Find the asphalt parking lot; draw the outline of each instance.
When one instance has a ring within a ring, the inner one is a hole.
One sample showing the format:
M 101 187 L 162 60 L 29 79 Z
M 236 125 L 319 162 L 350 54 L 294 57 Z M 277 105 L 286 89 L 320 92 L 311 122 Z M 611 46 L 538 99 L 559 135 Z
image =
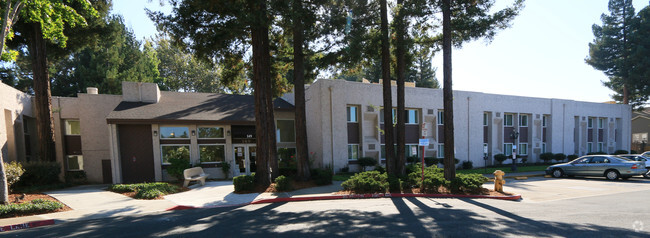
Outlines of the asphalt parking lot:
M 596 196 L 615 194 L 620 193 L 650 190 L 650 180 L 639 176 L 624 180 L 609 181 L 604 178 L 596 177 L 553 178 L 537 177 L 532 177 L 525 180 L 506 179 L 506 183 L 504 187 L 504 191 L 522 195 L 522 202 L 542 202 Z M 494 188 L 494 182 L 489 182 L 483 185 L 487 188 Z

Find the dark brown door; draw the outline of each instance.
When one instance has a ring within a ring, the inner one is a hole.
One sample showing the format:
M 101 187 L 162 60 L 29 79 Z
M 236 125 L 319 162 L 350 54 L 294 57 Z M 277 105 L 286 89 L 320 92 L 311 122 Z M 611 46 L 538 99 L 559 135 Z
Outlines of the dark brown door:
M 118 125 L 119 134 L 122 175 L 122 179 L 123 183 L 153 182 L 155 180 L 154 169 L 153 148 L 151 126 L 149 125 Z

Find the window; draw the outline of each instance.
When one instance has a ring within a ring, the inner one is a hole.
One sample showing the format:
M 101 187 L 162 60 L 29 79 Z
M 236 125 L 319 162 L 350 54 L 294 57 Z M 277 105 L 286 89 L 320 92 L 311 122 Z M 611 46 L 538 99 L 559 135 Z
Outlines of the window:
M 348 160 L 357 160 L 359 157 L 359 145 L 357 144 L 349 144 L 348 147 Z
M 83 156 L 79 155 L 69 155 L 68 157 L 67 155 L 67 160 L 68 170 L 70 171 L 74 171 L 83 170 Z
M 520 143 L 518 147 L 519 152 L 517 153 L 520 155 L 527 155 L 528 144 L 526 143 Z
M 420 148 L 419 150 L 418 145 L 405 145 L 405 156 L 407 157 L 411 157 L 415 156 L 416 157 L 420 157 L 419 152 L 420 154 Z
M 528 125 L 528 115 L 519 115 L 519 126 L 522 127 L 527 127 Z
M 438 114 L 437 123 L 439 125 L 444 125 L 444 111 L 442 110 L 438 110 Z
M 295 133 L 294 120 L 277 120 L 276 127 L 277 125 L 276 135 L 278 143 L 279 142 L 295 142 Z
M 169 159 L 174 158 L 179 158 L 177 159 L 183 158 L 188 160 L 189 162 L 190 156 L 190 146 L 188 145 L 161 145 L 162 157 L 162 163 L 165 164 L 169 164 Z
M 358 112 L 357 112 L 358 107 L 356 106 L 347 106 L 347 122 L 354 122 L 354 123 L 358 122 Z
M 396 124 L 397 120 L 396 115 L 396 109 L 392 109 L 392 116 L 393 124 Z M 383 123 L 384 123 L 384 111 L 382 108 L 380 111 L 380 122 Z
M 511 114 L 504 114 L 504 126 L 513 126 L 513 115 Z
M 485 113 L 483 115 L 483 126 L 488 126 L 488 115 L 489 114 Z
M 597 145 L 598 152 L 604 152 L 603 144 L 602 142 L 598 142 Z
M 592 143 L 590 142 L 588 142 L 587 145 L 587 152 L 589 153 L 594 152 L 593 149 Z
M 207 138 L 224 138 L 224 129 L 221 127 L 199 127 L 198 130 L 198 138 L 204 139 Z
M 588 128 L 593 128 L 593 118 L 588 118 Z
M 546 143 L 542 143 L 542 151 L 540 152 L 545 153 L 547 152 Z
M 547 127 L 547 116 L 543 116 L 542 119 L 542 127 Z
M 604 127 L 604 118 L 599 118 L 598 121 L 598 127 L 599 129 L 603 129 Z
M 408 124 L 417 124 L 419 123 L 419 119 L 418 114 L 419 116 L 418 110 L 414 109 L 406 109 L 405 112 L 406 116 L 405 117 L 405 123 Z
M 65 125 L 66 135 L 80 135 L 80 121 L 76 120 L 65 120 Z
M 444 144 L 438 144 L 437 158 L 444 158 Z
M 223 162 L 225 157 L 225 145 L 200 145 L 198 146 L 199 150 L 199 154 L 200 162 L 203 163 L 208 163 Z
M 504 150 L 504 154 L 507 156 L 511 156 L 513 151 L 512 146 L 513 148 L 513 144 L 511 143 L 505 143 L 503 146 Z
M 160 138 L 163 139 L 175 139 L 182 138 L 184 139 L 189 138 L 189 131 L 188 127 L 160 127 Z

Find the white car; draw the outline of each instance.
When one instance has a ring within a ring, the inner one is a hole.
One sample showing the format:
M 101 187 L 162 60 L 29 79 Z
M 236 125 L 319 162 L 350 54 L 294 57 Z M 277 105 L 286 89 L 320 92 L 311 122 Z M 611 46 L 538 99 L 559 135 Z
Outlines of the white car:
M 648 169 L 648 173 L 644 174 L 644 177 L 649 178 L 650 178 L 650 157 L 646 156 L 643 155 L 648 154 L 650 155 L 650 152 L 646 152 L 642 154 L 627 154 L 617 155 L 631 160 L 637 161 L 641 161 L 645 163 L 646 170 L 647 169 Z

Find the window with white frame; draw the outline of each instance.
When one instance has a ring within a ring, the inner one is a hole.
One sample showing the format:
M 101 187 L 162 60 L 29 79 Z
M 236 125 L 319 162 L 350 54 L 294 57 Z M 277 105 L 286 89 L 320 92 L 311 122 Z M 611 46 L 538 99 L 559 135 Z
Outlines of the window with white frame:
M 603 142 L 598 142 L 597 145 L 598 152 L 604 152 L 604 146 Z
M 588 142 L 587 145 L 587 153 L 595 152 L 593 150 L 593 147 L 592 142 Z
M 444 125 L 444 111 L 442 110 L 438 110 L 438 114 L 437 123 L 439 125 Z
M 224 162 L 225 160 L 225 145 L 223 144 L 200 144 L 199 146 L 198 144 L 199 154 L 199 158 L 201 163 L 213 163 Z
M 201 139 L 221 139 L 225 138 L 224 135 L 224 131 L 223 127 L 211 126 L 209 127 L 205 126 L 202 126 L 198 127 L 198 138 Z
M 160 127 L 160 138 L 163 139 L 188 139 L 189 137 L 189 128 L 187 127 L 163 126 L 165 127 Z
M 65 120 L 65 129 L 66 135 L 80 135 L 80 121 L 78 120 Z
M 488 113 L 484 113 L 483 116 L 483 126 L 488 126 Z
M 405 155 L 406 157 L 410 157 L 414 156 L 416 157 L 420 157 L 419 153 L 420 151 L 417 144 L 412 144 L 410 145 L 405 145 Z
M 541 151 L 542 149 L 541 153 L 546 153 L 547 152 L 546 143 L 542 143 L 542 146 Z
M 67 161 L 68 171 L 76 171 L 83 170 L 83 156 L 79 155 L 69 155 L 66 157 Z
M 547 117 L 548 116 L 542 116 L 542 127 L 547 127 L 547 119 L 548 121 Z
M 354 123 L 358 122 L 358 107 L 356 106 L 347 106 L 347 122 L 351 122 Z
M 406 109 L 405 112 L 405 124 L 419 124 L 419 114 L 417 109 Z
M 442 144 L 438 144 L 437 158 L 444 158 L 444 144 L 440 143 Z
M 527 155 L 528 153 L 527 154 L 528 144 L 526 143 L 520 143 L 518 147 L 518 152 L 519 150 L 518 154 L 521 155 Z
M 598 121 L 598 127 L 599 129 L 603 129 L 604 127 L 605 122 L 605 118 L 599 118 Z
M 513 126 L 513 114 L 504 114 L 504 126 L 508 126 L 509 127 Z
M 528 125 L 528 115 L 519 115 L 519 126 L 522 127 L 527 127 Z
M 357 144 L 349 144 L 348 147 L 348 160 L 357 160 L 359 157 L 359 145 Z
M 511 143 L 504 143 L 503 146 L 504 150 L 504 154 L 507 156 L 511 156 L 513 151 L 513 144 Z
M 162 163 L 165 164 L 170 164 L 169 160 L 173 158 L 178 159 L 185 159 L 190 160 L 190 145 L 168 145 L 164 144 L 162 145 L 161 146 L 161 155 Z
M 295 142 L 296 140 L 295 135 L 295 131 L 294 120 L 277 120 L 276 123 L 276 128 L 277 126 L 276 132 L 277 142 Z
M 588 118 L 588 128 L 593 128 L 593 118 Z

